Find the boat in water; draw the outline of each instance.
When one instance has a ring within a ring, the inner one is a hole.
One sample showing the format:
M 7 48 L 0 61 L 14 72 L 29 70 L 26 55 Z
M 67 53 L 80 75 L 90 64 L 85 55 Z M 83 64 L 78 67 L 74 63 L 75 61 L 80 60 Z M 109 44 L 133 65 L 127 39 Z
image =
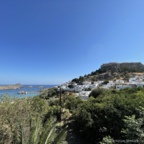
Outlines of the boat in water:
M 27 94 L 29 92 L 22 91 L 20 91 L 16 94 Z

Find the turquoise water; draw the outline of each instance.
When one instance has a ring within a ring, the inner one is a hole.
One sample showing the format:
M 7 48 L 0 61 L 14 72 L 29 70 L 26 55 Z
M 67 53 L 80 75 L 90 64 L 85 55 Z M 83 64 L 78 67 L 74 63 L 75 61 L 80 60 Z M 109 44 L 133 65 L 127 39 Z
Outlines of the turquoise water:
M 40 94 L 39 93 L 38 91 L 42 89 L 52 88 L 53 87 L 57 85 L 23 85 L 21 88 L 12 90 L 0 90 L 0 96 L 1 96 L 5 94 L 6 94 L 13 97 L 15 96 L 20 98 L 27 97 L 32 97 Z M 23 91 L 28 93 L 26 94 L 18 94 L 19 91 Z

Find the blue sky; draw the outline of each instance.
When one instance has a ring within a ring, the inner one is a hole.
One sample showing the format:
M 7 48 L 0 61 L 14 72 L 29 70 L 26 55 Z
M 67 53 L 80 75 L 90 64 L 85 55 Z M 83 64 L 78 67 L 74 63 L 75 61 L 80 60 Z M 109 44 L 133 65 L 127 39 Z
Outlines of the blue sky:
M 18 0 L 1 0 L 0 3 L 0 84 L 11 84 L 19 82 L 23 84 L 59 84 L 89 73 L 99 68 L 103 63 L 114 62 L 140 62 L 144 63 L 144 1 L 142 0 L 90 0 L 92 1 L 84 0 L 42 0 L 26 0 L 22 1 Z

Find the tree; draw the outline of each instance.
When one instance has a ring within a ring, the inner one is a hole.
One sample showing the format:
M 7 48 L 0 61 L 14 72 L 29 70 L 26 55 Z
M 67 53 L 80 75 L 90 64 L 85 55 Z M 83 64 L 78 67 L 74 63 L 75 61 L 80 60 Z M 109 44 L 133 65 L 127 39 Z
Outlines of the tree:
M 89 95 L 90 98 L 91 96 L 95 98 L 96 98 L 103 93 L 104 89 L 100 88 L 97 88 L 93 90 Z
M 79 79 L 79 84 L 82 84 L 84 80 L 84 77 L 80 76 Z
M 121 130 L 123 131 L 121 131 L 123 135 L 126 140 L 130 140 L 134 141 L 137 140 L 136 142 L 140 143 L 144 143 L 141 141 L 144 141 L 144 130 L 143 126 L 144 118 L 144 108 L 142 107 L 141 107 L 138 109 L 136 110 L 140 113 L 139 114 L 137 119 L 135 115 L 129 116 L 125 116 L 124 121 L 125 127 Z
M 103 140 L 98 144 L 114 144 L 114 140 L 109 136 L 104 137 Z
M 110 83 L 108 82 L 110 81 L 106 80 L 101 84 L 105 84 Z

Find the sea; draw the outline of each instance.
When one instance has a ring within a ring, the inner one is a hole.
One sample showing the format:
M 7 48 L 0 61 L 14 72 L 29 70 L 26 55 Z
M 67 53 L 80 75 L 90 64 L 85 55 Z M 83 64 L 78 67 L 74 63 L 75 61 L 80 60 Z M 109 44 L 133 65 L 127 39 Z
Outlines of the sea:
M 56 86 L 58 85 L 21 85 L 23 86 L 18 89 L 4 90 L 0 90 L 0 97 L 1 97 L 6 94 L 7 95 L 13 97 L 23 98 L 28 97 L 33 97 L 38 95 L 41 93 L 39 91 L 43 89 L 46 89 L 51 88 Z M 20 94 L 18 93 L 22 91 L 27 92 L 27 94 Z

